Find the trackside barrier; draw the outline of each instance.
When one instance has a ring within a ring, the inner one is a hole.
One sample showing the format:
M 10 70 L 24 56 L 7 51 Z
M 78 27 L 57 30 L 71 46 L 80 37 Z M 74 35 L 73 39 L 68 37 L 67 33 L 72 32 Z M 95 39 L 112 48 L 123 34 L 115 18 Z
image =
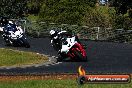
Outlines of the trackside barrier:
M 32 22 L 25 20 L 24 20 L 10 19 L 14 21 L 19 25 L 21 25 L 24 30 L 25 33 L 30 36 L 39 38 L 40 37 L 47 37 L 49 36 L 49 32 L 51 29 L 58 30 L 66 30 L 79 36 L 80 39 L 94 40 L 101 41 L 110 41 L 125 42 L 132 41 L 132 30 L 115 29 L 109 28 L 96 27 L 80 26 L 76 25 L 60 24 L 54 23 L 38 22 L 34 21 Z

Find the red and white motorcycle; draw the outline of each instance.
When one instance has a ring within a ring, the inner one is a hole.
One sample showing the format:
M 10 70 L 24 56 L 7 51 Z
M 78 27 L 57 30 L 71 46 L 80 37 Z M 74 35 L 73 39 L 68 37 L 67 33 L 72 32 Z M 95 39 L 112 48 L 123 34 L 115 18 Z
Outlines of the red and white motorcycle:
M 65 34 L 62 36 L 61 43 L 61 47 L 60 54 L 62 58 L 67 58 L 67 57 L 74 61 L 87 61 L 87 57 L 85 49 L 83 45 L 78 42 L 76 38 L 78 38 L 74 35 L 69 34 Z M 61 31 L 61 33 L 63 32 L 67 32 L 65 31 Z

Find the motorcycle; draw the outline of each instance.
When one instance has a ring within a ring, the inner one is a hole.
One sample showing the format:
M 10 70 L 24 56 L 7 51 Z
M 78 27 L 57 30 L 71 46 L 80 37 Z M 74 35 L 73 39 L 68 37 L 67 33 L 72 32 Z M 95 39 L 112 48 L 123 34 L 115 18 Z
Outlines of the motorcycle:
M 59 57 L 61 57 L 61 60 L 63 58 L 67 58 L 67 57 L 74 61 L 87 61 L 87 57 L 85 49 L 83 45 L 79 43 L 76 39 L 76 36 L 72 35 L 63 35 L 63 37 L 61 39 L 61 48 L 60 52 Z
M 23 31 L 20 27 L 19 30 L 15 31 L 16 32 L 4 30 L 4 29 L 3 27 L 3 32 L 2 36 L 5 41 L 7 45 L 19 46 L 23 46 L 27 48 L 31 47 L 30 46 L 25 36 L 24 35 Z M 11 26 L 10 28 L 12 28 Z

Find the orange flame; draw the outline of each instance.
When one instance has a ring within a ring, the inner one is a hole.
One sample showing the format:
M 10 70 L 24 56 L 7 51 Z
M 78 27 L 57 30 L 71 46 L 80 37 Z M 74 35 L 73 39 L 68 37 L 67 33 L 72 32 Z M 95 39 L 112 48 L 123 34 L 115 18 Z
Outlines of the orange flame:
M 85 76 L 86 72 L 85 71 L 82 67 L 83 66 L 79 66 L 78 71 L 80 76 Z

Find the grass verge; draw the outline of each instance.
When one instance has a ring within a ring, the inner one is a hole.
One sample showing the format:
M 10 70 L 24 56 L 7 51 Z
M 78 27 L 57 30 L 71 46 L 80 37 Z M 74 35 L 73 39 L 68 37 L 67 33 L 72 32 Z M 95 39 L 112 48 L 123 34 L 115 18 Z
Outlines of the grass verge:
M 36 75 L 18 76 L 20 75 L 16 76 L 0 76 L 0 88 L 19 88 L 17 87 L 22 88 L 132 88 L 132 81 L 131 83 L 119 84 L 89 84 L 87 83 L 83 85 L 78 85 L 77 82 L 76 78 L 79 76 L 77 74 L 71 75 L 73 74 L 69 75 L 63 74 L 58 75 L 60 74 L 56 75 Z
M 1 48 L 3 49 L 1 49 L 0 47 L 0 66 L 18 66 L 25 65 L 29 64 L 27 65 L 31 64 L 35 64 L 44 62 L 48 60 L 48 57 L 47 57 L 43 55 L 38 54 L 30 52 L 25 52 L 16 50 L 6 49 Z
M 76 81 L 77 80 L 69 79 L 64 79 L 60 80 L 54 79 L 51 80 L 51 79 L 47 80 L 26 80 L 10 81 L 0 81 L 0 88 L 132 88 L 132 83 L 124 84 L 90 84 L 78 85 Z

